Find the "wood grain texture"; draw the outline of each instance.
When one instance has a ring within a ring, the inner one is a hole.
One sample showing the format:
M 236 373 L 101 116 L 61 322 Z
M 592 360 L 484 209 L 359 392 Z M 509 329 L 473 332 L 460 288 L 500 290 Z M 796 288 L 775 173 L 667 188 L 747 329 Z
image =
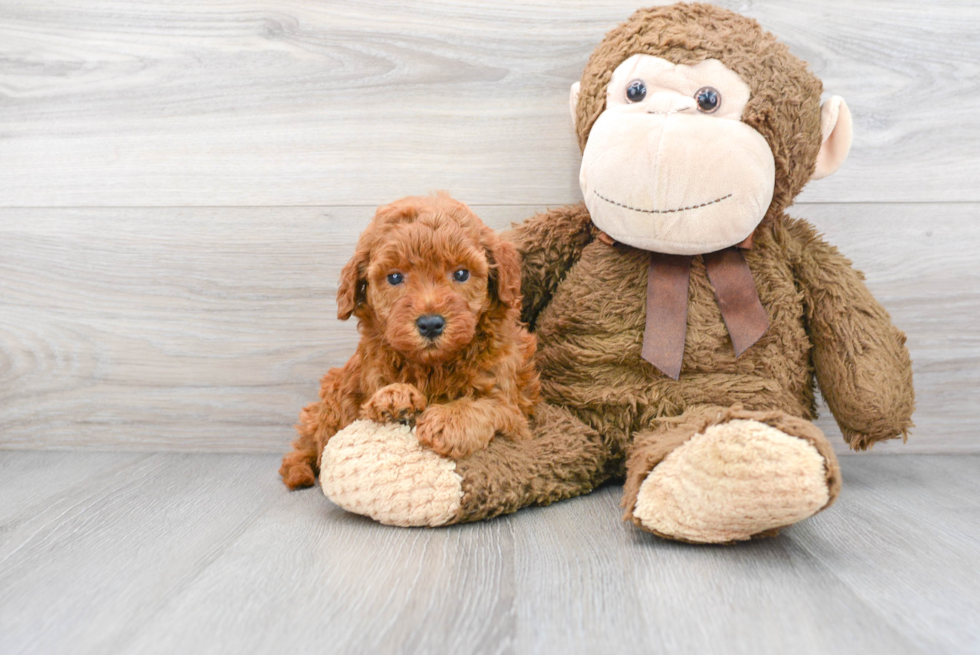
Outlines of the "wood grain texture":
M 145 455 L 133 463 L 107 466 L 101 461 L 93 465 L 88 455 L 68 457 L 59 453 L 51 462 L 52 470 L 73 476 L 73 467 L 91 472 L 87 480 L 44 502 L 19 502 L 14 520 L 5 522 L 0 545 L 0 588 L 4 589 L 0 622 L 0 652 L 120 652 L 116 644 L 135 628 L 140 618 L 157 612 L 213 562 L 275 498 L 269 486 L 255 483 L 268 477 L 267 461 L 241 456 L 226 457 L 173 455 L 165 456 Z M 21 482 L 39 496 L 47 490 L 39 482 Z M 86 591 L 79 596 L 61 593 L 68 585 Z M 23 641 L 10 642 L 19 633 Z
M 451 652 L 482 653 L 960 653 L 980 651 L 980 477 L 977 398 L 980 390 L 980 271 L 976 254 L 980 241 L 980 4 L 958 0 L 719 1 L 756 19 L 786 42 L 853 110 L 857 140 L 841 172 L 806 189 L 793 213 L 811 220 L 868 274 L 868 284 L 909 336 L 919 403 L 909 444 L 881 443 L 874 453 L 951 453 L 956 456 L 844 457 L 844 493 L 833 508 L 773 538 L 730 548 L 701 548 L 659 541 L 620 521 L 619 487 L 489 522 L 438 530 L 395 530 L 343 512 L 314 491 L 288 494 L 275 473 L 299 408 L 314 397 L 317 377 L 351 355 L 356 326 L 335 320 L 336 278 L 374 206 L 407 194 L 447 188 L 499 229 L 540 209 L 578 200 L 578 154 L 567 112 L 567 91 L 603 34 L 638 6 L 627 1 L 470 0 L 390 3 L 377 0 L 140 2 L 0 0 L 0 653 Z M 834 420 L 825 414 L 818 422 L 844 451 Z
M 0 652 L 11 655 L 46 652 L 99 653 L 385 652 L 400 653 L 829 653 L 965 653 L 980 650 L 980 571 L 980 488 L 976 478 L 980 457 L 936 456 L 849 458 L 843 461 L 844 492 L 834 507 L 772 538 L 731 547 L 700 547 L 661 541 L 620 520 L 619 487 L 604 487 L 592 495 L 486 522 L 443 529 L 393 529 L 341 511 L 315 490 L 287 493 L 275 477 L 275 455 L 123 455 L 6 452 L 0 456 Z M 37 468 L 47 461 L 47 478 L 9 478 L 6 472 Z M 74 480 L 54 490 L 49 484 L 60 477 Z M 16 504 L 4 503 L 13 490 L 21 496 Z
M 315 398 L 316 380 L 330 367 L 341 365 L 353 352 L 357 338 L 355 324 L 336 320 L 336 280 L 372 210 L 353 208 L 136 209 L 0 209 L 0 447 L 21 449 L 85 447 L 106 449 L 258 452 L 279 451 L 292 439 L 291 426 L 301 406 Z M 793 214 L 809 218 L 867 274 L 870 287 L 909 336 L 918 398 L 917 427 L 908 443 L 881 443 L 874 452 L 978 452 L 976 398 L 980 383 L 980 338 L 975 321 L 980 312 L 980 275 L 975 248 L 980 241 L 978 204 L 843 204 L 798 206 Z M 475 207 L 490 225 L 501 228 L 532 215 L 534 207 Z M 829 413 L 819 422 L 843 452 L 845 447 Z
M 475 0 L 397 3 L 351 0 L 319 3 L 213 0 L 192 3 L 0 0 L 0 206 L 250 206 L 374 204 L 428 189 L 449 188 L 472 202 L 486 204 L 560 204 L 577 200 L 579 157 L 567 111 L 567 92 L 602 35 L 638 7 L 636 1 Z M 980 4 L 955 0 L 856 0 L 763 2 L 724 0 L 718 3 L 752 16 L 790 45 L 824 81 L 828 92 L 845 96 L 854 113 L 856 138 L 850 159 L 836 176 L 812 186 L 800 200 L 811 202 L 896 201 L 980 201 L 980 121 L 976 120 L 980 97 Z

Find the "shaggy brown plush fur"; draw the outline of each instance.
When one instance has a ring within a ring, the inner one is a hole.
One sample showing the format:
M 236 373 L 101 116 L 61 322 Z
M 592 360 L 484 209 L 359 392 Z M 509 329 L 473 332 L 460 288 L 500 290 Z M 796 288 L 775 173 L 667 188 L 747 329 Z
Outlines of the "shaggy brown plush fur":
M 335 433 L 361 417 L 381 422 L 400 421 L 416 422 L 417 439 L 441 455 L 459 459 L 487 446 L 496 434 L 519 440 L 529 437 L 528 420 L 539 397 L 539 380 L 532 364 L 536 339 L 517 323 L 521 305 L 519 257 L 513 245 L 502 240 L 461 203 L 444 196 L 407 198 L 380 209 L 360 238 L 354 257 L 343 269 L 338 294 L 338 317 L 357 316 L 361 338 L 356 353 L 344 367 L 330 370 L 321 381 L 320 400 L 303 409 L 293 450 L 284 457 L 280 473 L 289 488 L 311 486 L 318 474 L 323 446 Z M 423 316 L 443 316 L 446 326 L 436 338 L 424 337 L 417 322 Z
M 832 449 L 812 421 L 816 380 L 850 447 L 862 451 L 878 441 L 907 435 L 915 402 L 904 335 L 866 289 L 862 275 L 806 222 L 788 217 L 784 212 L 813 172 L 820 143 L 820 81 L 755 21 L 709 5 L 676 5 L 640 11 L 609 33 L 593 54 L 582 77 L 577 121 L 580 145 L 584 147 L 592 124 L 605 108 L 605 89 L 614 68 L 633 54 L 644 53 L 687 64 L 716 57 L 748 82 L 753 93 L 742 118 L 767 139 L 776 161 L 776 190 L 765 219 L 754 232 L 754 247 L 744 253 L 771 325 L 764 336 L 737 359 L 701 258 L 696 256 L 691 267 L 687 332 L 680 380 L 670 379 L 641 358 L 649 253 L 626 246 L 602 243 L 584 205 L 564 207 L 535 216 L 508 234 L 523 255 L 524 320 L 536 331 L 544 401 L 532 426 L 536 440 L 496 443 L 458 464 L 464 495 L 459 521 L 475 520 L 584 493 L 615 477 L 628 481 L 623 502 L 629 519 L 643 479 L 668 453 L 710 425 L 739 418 L 757 420 L 810 443 L 824 456 L 830 504 L 840 489 L 840 477 Z

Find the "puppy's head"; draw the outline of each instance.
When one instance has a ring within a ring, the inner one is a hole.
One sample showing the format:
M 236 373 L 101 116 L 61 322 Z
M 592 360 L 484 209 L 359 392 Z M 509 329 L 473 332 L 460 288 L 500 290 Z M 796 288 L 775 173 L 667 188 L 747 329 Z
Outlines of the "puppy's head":
M 482 321 L 516 320 L 520 307 L 520 264 L 518 252 L 511 244 L 503 241 L 465 205 L 441 194 L 434 197 L 409 197 L 380 208 L 360 238 L 354 257 L 343 269 L 338 294 L 338 317 L 344 320 L 355 314 L 366 330 L 373 331 L 392 348 L 408 359 L 428 364 L 443 361 L 472 342 Z

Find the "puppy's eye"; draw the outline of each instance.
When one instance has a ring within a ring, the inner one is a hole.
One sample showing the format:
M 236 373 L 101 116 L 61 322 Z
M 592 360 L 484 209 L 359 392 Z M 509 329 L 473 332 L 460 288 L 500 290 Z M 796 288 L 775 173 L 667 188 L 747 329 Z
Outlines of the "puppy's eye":
M 711 87 L 704 87 L 696 92 L 695 97 L 699 110 L 703 113 L 713 113 L 718 109 L 721 103 L 721 95 L 717 90 Z
M 400 285 L 404 280 L 403 274 L 395 272 L 397 273 L 391 273 L 387 275 L 387 280 L 390 285 L 395 286 Z
M 640 102 L 645 98 L 647 91 L 645 84 L 642 80 L 633 80 L 628 86 L 626 90 L 626 96 L 628 101 L 632 103 Z
M 453 273 L 453 279 L 458 282 L 464 282 L 468 280 L 470 276 L 470 272 L 466 269 L 459 269 Z

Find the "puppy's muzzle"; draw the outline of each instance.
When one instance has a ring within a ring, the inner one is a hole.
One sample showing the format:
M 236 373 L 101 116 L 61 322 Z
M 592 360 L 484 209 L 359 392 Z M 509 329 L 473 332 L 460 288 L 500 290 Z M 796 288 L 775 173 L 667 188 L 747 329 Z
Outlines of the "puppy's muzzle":
M 416 323 L 419 334 L 423 337 L 431 340 L 436 338 L 443 333 L 446 323 L 444 317 L 440 315 L 425 315 L 418 318 Z

